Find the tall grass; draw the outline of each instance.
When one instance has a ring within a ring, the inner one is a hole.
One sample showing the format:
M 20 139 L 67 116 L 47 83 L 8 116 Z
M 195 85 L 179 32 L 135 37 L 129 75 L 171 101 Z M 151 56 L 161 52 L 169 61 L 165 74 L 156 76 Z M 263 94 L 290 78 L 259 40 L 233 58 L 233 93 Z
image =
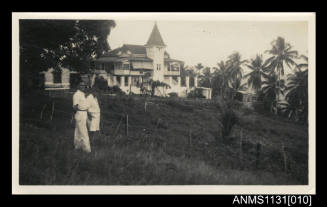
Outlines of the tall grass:
M 217 125 L 218 121 L 223 119 L 225 111 L 220 110 L 213 104 L 202 103 L 175 98 L 170 99 L 148 98 L 149 104 L 148 109 L 144 113 L 144 98 L 129 96 L 114 97 L 102 96 L 102 114 L 103 130 L 95 144 L 93 152 L 89 155 L 73 150 L 73 135 L 74 125 L 70 123 L 70 116 L 55 112 L 51 122 L 47 120 L 39 121 L 39 113 L 37 109 L 42 108 L 44 102 L 55 101 L 57 106 L 62 110 L 70 111 L 71 105 L 71 97 L 55 98 L 49 101 L 47 97 L 24 99 L 22 106 L 22 118 L 20 124 L 20 184 L 25 185 L 171 185 L 200 184 L 307 184 L 307 178 L 307 133 L 303 128 L 265 117 L 260 117 L 260 127 L 253 117 L 259 118 L 255 114 L 242 117 L 237 125 L 234 124 L 229 132 L 230 137 L 236 137 L 240 125 L 244 130 L 244 169 L 239 169 L 238 152 L 238 140 L 231 138 L 229 143 L 220 142 L 216 139 L 221 130 Z M 290 170 L 287 174 L 282 171 L 283 165 L 279 149 L 279 144 L 282 139 L 286 143 L 290 164 Z M 260 138 L 263 144 L 261 168 L 256 171 L 254 167 L 255 151 L 255 145 L 258 140 L 259 132 L 265 136 Z M 124 135 L 124 122 L 114 134 L 123 113 L 129 114 L 129 136 Z M 30 109 L 35 109 L 35 113 L 31 113 Z M 190 147 L 190 131 L 192 144 Z M 239 111 L 234 109 L 235 115 Z

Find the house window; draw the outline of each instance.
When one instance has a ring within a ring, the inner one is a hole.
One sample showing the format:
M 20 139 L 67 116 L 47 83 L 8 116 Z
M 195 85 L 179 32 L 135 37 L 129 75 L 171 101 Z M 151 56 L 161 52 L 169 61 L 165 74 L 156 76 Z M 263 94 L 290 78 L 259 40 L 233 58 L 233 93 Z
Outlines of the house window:
M 157 64 L 157 70 L 161 70 L 161 64 Z
M 124 85 L 127 86 L 128 86 L 128 76 L 125 76 L 124 83 L 125 81 Z
M 179 69 L 179 64 L 175 64 L 177 63 L 169 65 L 171 66 L 171 71 L 179 71 L 180 67 Z
M 108 68 L 109 70 L 113 70 L 114 68 L 114 64 L 112 63 L 108 63 Z
M 184 86 L 185 88 L 186 84 L 186 78 L 185 77 L 181 77 L 181 86 Z
M 121 76 L 116 76 L 117 82 L 120 86 L 121 84 Z
M 170 71 L 171 70 L 170 65 L 169 63 L 167 66 L 167 70 Z
M 62 79 L 61 75 L 62 75 L 61 71 L 57 70 L 56 70 L 54 71 L 53 72 L 53 83 L 60 83 L 62 82 L 61 78 Z
M 190 77 L 189 81 L 189 85 L 190 87 L 194 87 L 195 86 L 194 83 L 194 77 Z
M 120 63 L 116 63 L 115 68 L 117 69 L 121 69 L 122 68 L 122 64 Z
M 123 64 L 123 69 L 128 70 L 130 69 L 130 64 Z
M 133 76 L 132 79 L 132 84 L 131 82 L 132 86 L 138 86 L 139 84 L 139 77 L 137 76 Z

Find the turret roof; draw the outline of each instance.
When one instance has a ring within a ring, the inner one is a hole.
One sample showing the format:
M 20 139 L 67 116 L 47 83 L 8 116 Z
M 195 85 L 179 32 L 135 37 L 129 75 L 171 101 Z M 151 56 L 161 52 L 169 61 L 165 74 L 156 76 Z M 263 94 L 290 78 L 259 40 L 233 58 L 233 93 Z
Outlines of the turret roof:
M 166 46 L 163 41 L 162 37 L 160 33 L 156 23 L 155 24 L 152 31 L 150 36 L 145 46 Z

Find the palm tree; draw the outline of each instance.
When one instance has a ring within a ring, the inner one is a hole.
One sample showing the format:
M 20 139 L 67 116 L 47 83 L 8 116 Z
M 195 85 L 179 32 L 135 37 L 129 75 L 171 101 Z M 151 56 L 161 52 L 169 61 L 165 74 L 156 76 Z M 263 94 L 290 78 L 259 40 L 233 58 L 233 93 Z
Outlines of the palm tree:
M 156 88 L 162 87 L 164 89 L 171 88 L 170 85 L 164 82 L 162 82 L 158 80 L 149 79 L 151 80 L 149 80 L 149 84 L 151 87 L 151 96 L 154 96 Z
M 194 66 L 198 71 L 197 73 L 201 73 L 201 70 L 205 67 L 201 64 L 203 63 L 198 63 L 198 64 Z
M 211 74 L 210 69 L 211 68 L 207 67 L 203 69 L 203 75 L 200 75 L 200 86 L 211 88 L 212 88 L 212 72 Z
M 234 79 L 230 81 L 230 85 L 229 86 L 232 92 L 232 98 L 233 100 L 237 92 L 243 91 L 247 90 L 246 83 L 242 84 L 242 78 L 236 78 L 238 79 Z
M 276 97 L 280 94 L 284 94 L 284 90 L 285 86 L 284 80 L 279 80 L 277 74 L 272 74 L 268 76 L 266 80 L 262 82 L 263 87 L 262 88 L 263 98 L 265 105 L 268 105 L 270 111 L 275 111 L 277 114 L 277 99 Z
M 229 75 L 229 69 L 227 64 L 224 61 L 220 61 L 222 62 L 217 63 L 218 68 L 215 68 L 215 71 L 213 76 L 212 85 L 214 91 L 219 91 L 220 95 L 224 98 L 224 96 L 225 92 L 228 87 Z
M 241 60 L 241 56 L 239 52 L 234 52 L 236 53 L 231 54 L 228 58 L 227 62 L 226 62 L 228 66 L 230 75 L 229 73 L 230 80 L 235 79 L 242 78 L 242 74 L 243 70 L 242 69 L 242 65 L 248 61 L 246 60 Z
M 294 50 L 292 50 L 292 46 L 288 43 L 286 43 L 284 38 L 280 37 L 276 37 L 278 38 L 272 42 L 272 49 L 271 49 L 265 52 L 267 52 L 273 56 L 268 59 L 267 60 L 267 72 L 268 70 L 271 74 L 273 73 L 277 74 L 278 79 L 276 81 L 276 85 L 281 82 L 280 80 L 281 76 L 284 76 L 284 64 L 286 64 L 290 69 L 291 65 L 296 65 L 296 63 L 292 60 L 298 57 L 298 52 Z M 279 92 L 276 97 L 276 104 L 278 104 L 279 100 L 279 94 L 280 96 Z M 279 84 L 278 87 L 282 87 Z
M 305 60 L 305 63 L 297 64 L 297 67 L 296 68 L 300 70 L 308 70 L 308 57 L 304 55 L 302 55 L 299 57 Z
M 252 70 L 252 71 L 244 76 L 244 78 L 248 78 L 248 86 L 251 87 L 256 90 L 257 95 L 258 93 L 262 86 L 262 78 L 266 77 L 268 76 L 264 73 L 265 67 L 265 65 L 263 61 L 262 55 L 257 55 L 255 59 L 251 59 L 250 64 L 245 65 L 250 69 Z
M 288 91 L 286 95 L 286 99 L 288 103 L 287 109 L 287 113 L 289 118 L 293 118 L 293 116 L 296 120 L 301 119 L 301 121 L 306 121 L 307 117 L 308 109 L 308 65 L 309 64 L 306 63 L 298 65 L 296 70 L 293 74 L 289 74 L 288 77 L 287 91 Z M 307 61 L 307 57 L 305 60 Z

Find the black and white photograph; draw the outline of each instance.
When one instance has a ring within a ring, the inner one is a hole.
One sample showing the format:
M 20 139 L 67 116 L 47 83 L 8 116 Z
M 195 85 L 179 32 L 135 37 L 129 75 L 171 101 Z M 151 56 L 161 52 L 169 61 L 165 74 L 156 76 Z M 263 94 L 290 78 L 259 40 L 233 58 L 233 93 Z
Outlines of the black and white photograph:
M 13 38 L 12 42 L 13 100 L 13 161 L 13 193 L 19 194 L 48 193 L 52 194 L 79 193 L 119 194 L 194 193 L 218 194 L 231 193 L 284 193 L 315 194 L 315 13 L 133 13 L 17 13 L 12 14 Z

